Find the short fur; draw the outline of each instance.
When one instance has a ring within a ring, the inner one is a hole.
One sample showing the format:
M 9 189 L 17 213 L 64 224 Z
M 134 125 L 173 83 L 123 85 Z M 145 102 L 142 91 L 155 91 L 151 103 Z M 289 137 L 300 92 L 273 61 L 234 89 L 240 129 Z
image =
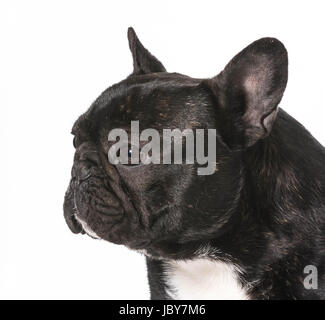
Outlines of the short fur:
M 124 80 L 104 91 L 85 114 L 78 119 L 72 129 L 76 149 L 70 185 L 65 196 L 64 212 L 67 223 L 74 233 L 84 232 L 80 220 L 100 238 L 138 250 L 146 250 L 151 299 L 170 299 L 164 266 L 167 261 L 204 259 L 231 264 L 241 270 L 239 279 L 251 299 L 325 299 L 325 150 L 305 128 L 278 106 L 286 86 L 288 62 L 286 50 L 281 42 L 272 38 L 263 38 L 253 43 L 236 55 L 220 74 L 210 79 L 195 79 L 176 73 L 168 73 L 160 62 L 143 47 L 132 28 L 129 28 L 128 36 L 134 62 L 134 72 Z M 107 137 L 109 130 L 116 128 L 129 128 L 131 120 L 140 120 L 140 129 L 153 128 L 160 130 L 164 128 L 214 128 L 218 131 L 216 172 L 212 175 L 197 176 L 197 165 L 151 165 L 137 166 L 113 165 L 108 162 L 107 155 L 109 144 Z M 308 290 L 303 286 L 304 268 L 307 264 L 318 267 L 318 290 Z

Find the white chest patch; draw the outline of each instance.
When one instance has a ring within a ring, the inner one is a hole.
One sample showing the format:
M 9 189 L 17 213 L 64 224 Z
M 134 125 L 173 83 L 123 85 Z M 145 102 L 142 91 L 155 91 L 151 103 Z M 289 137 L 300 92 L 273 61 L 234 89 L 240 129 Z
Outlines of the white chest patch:
M 172 261 L 166 262 L 164 270 L 165 270 L 165 278 L 169 287 L 168 294 L 172 299 L 189 300 L 198 300 L 202 299 L 211 300 L 245 300 L 249 299 L 246 291 L 243 287 L 238 278 L 239 271 L 234 265 L 221 262 L 213 261 L 201 258 L 194 260 Z

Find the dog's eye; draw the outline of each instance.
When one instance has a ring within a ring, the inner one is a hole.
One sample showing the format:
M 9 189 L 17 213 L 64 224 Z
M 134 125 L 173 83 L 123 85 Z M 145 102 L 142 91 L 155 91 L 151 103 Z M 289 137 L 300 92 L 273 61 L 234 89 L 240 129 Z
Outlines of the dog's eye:
M 128 159 L 131 159 L 132 155 L 132 146 L 130 145 L 127 147 L 127 149 L 128 147 L 127 152 Z M 119 149 L 116 153 L 116 154 L 119 158 L 121 155 L 121 150 Z
M 148 162 L 148 155 L 140 151 L 139 147 L 134 145 L 128 144 L 124 144 L 126 145 L 119 146 L 113 145 L 109 148 L 108 155 L 109 161 L 114 164 L 120 164 L 126 166 L 138 166 L 144 164 Z
M 128 149 L 128 159 L 131 159 L 133 150 L 132 151 L 132 146 L 129 146 Z
M 139 153 L 139 149 L 136 147 L 129 144 L 128 147 L 127 153 L 128 157 L 128 164 L 126 165 L 131 166 L 135 166 L 139 165 L 140 161 L 140 159 L 138 155 L 139 162 L 138 160 L 137 163 L 131 163 L 132 155 L 132 154 Z
M 122 153 L 121 150 L 122 149 L 118 149 L 116 153 L 116 156 L 120 158 L 124 151 L 125 152 L 126 152 L 127 158 L 128 159 L 120 159 L 122 160 L 122 164 L 127 165 L 138 165 L 138 163 L 133 164 L 131 163 L 132 155 L 133 154 L 138 151 L 138 149 L 130 144 L 126 145 L 121 148 L 124 149 Z M 123 154 L 125 155 L 125 153 Z

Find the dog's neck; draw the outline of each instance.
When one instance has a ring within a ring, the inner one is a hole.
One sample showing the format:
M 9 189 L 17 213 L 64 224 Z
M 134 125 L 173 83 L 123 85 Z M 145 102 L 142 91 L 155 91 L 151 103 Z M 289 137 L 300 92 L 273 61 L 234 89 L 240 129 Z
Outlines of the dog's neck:
M 315 205 L 319 208 L 325 208 L 325 166 L 325 151 L 307 130 L 303 129 L 299 123 L 281 110 L 280 111 L 271 134 L 243 153 L 244 182 L 239 201 L 232 219 L 228 224 L 231 229 L 226 229 L 221 237 L 217 237 L 211 242 L 213 248 L 217 248 L 235 258 L 243 264 L 248 263 L 245 252 L 250 252 L 250 259 L 258 260 L 270 250 L 269 256 L 276 260 L 286 254 L 290 248 L 294 248 L 304 239 L 309 239 L 308 234 L 316 234 L 315 225 L 307 222 L 318 219 L 317 213 L 314 211 Z

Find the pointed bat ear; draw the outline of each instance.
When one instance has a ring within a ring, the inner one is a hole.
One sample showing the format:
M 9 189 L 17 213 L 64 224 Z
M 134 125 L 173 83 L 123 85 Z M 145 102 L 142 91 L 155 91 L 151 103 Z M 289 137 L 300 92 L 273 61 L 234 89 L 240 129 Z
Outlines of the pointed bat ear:
M 145 74 L 159 72 L 166 72 L 166 70 L 160 61 L 151 54 L 142 44 L 139 40 L 133 28 L 129 26 L 128 30 L 128 34 L 129 46 L 132 54 L 133 60 L 134 69 L 133 71 L 133 75 Z
M 233 58 L 219 75 L 206 81 L 216 99 L 216 106 L 219 122 L 217 126 L 225 141 L 231 149 L 239 149 L 251 146 L 260 139 L 262 139 L 270 133 L 277 114 L 278 106 L 286 87 L 288 74 L 288 63 L 287 52 L 284 46 L 279 40 L 272 38 L 263 38 L 254 42 L 247 47 Z

